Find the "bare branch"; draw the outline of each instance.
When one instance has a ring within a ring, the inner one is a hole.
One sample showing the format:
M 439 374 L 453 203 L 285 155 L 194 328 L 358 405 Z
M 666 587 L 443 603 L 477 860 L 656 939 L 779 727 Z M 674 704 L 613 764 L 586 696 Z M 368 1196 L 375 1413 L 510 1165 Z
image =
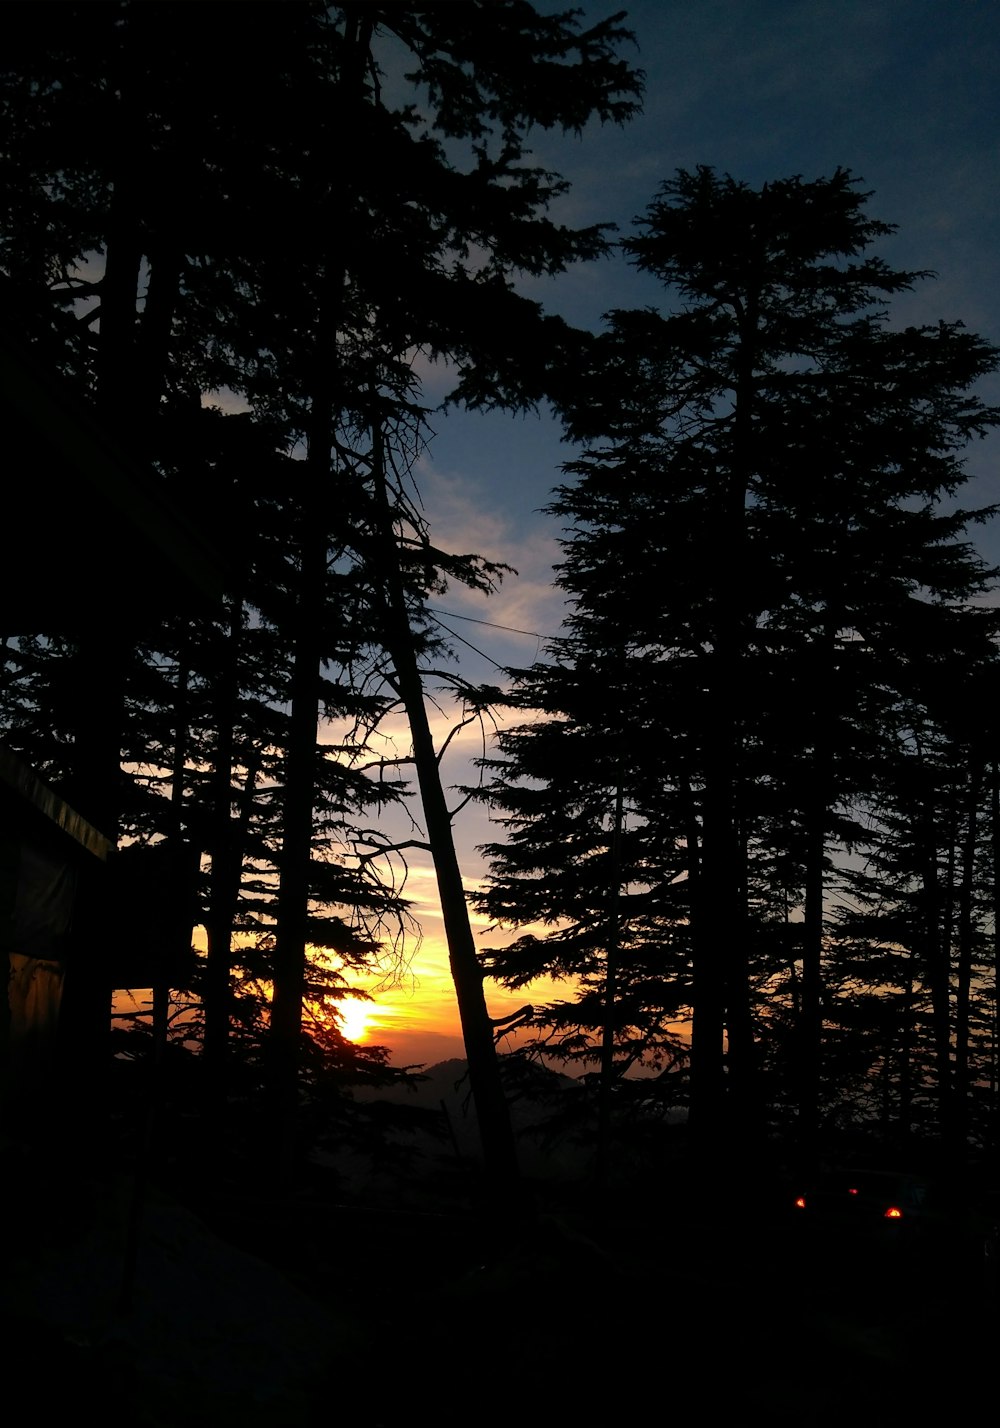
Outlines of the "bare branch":
M 440 765 L 445 754 L 453 739 L 457 737 L 465 727 L 480 721 L 479 713 L 475 712 L 463 719 L 452 727 L 436 756 L 437 762 Z

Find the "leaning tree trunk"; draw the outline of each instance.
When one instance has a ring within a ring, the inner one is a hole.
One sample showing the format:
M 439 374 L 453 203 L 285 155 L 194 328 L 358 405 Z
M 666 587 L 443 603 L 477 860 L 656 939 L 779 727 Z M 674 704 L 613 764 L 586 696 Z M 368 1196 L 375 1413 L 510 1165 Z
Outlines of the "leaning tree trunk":
M 394 665 L 396 685 L 407 714 L 427 836 L 434 865 L 480 1136 L 486 1175 L 493 1191 L 502 1194 L 516 1185 L 518 1174 L 516 1151 L 483 984 L 448 807 L 426 711 L 423 684 L 418 665 L 392 522 L 381 430 L 373 429 L 373 481 L 378 529 L 378 576 L 383 580 L 386 597 L 386 645 Z

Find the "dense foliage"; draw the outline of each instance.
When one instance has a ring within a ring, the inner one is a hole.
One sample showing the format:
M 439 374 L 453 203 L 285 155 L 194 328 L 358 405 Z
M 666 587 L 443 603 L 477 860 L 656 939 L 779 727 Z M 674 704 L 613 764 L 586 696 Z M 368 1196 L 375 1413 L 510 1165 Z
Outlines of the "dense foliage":
M 502 735 L 488 796 L 505 830 L 481 904 L 501 925 L 538 924 L 491 960 L 491 969 L 514 986 L 545 970 L 574 979 L 577 995 L 545 1010 L 545 1045 L 578 1058 L 603 1054 L 603 1075 L 614 1084 L 638 1061 L 674 1072 L 681 1024 L 691 1024 L 690 1080 L 670 1074 L 658 1083 L 709 1137 L 723 1124 L 739 1136 L 795 1117 L 803 1141 L 847 1115 L 877 1115 L 907 1137 L 917 1095 L 938 1084 L 938 1114 L 921 1117 L 948 1134 L 989 1101 L 993 975 L 982 962 L 993 920 L 987 819 L 989 701 L 975 698 L 996 672 L 995 612 L 975 604 L 994 578 L 967 540 L 967 526 L 991 513 L 960 509 L 964 447 L 998 421 L 975 389 L 998 364 L 997 350 L 956 323 L 896 328 L 890 300 L 926 275 L 893 271 L 872 249 L 891 230 L 872 219 L 852 176 L 773 182 L 758 190 L 703 168 L 665 183 L 624 251 L 665 285 L 668 309 L 611 313 L 565 403 L 567 432 L 584 446 L 551 508 L 566 530 L 558 579 L 574 610 L 548 661 L 515 673 L 513 707 L 534 713 Z
M 454 580 L 490 590 L 502 569 L 432 541 L 409 477 L 427 435 L 415 357 L 445 357 L 457 373 L 454 400 L 485 408 L 554 400 L 579 451 L 551 505 L 565 532 L 558 582 L 573 604 L 563 637 L 501 697 L 521 716 L 501 735 L 487 795 L 505 825 L 479 905 L 517 937 L 485 966 L 513 987 L 547 972 L 566 979 L 567 997 L 536 1014 L 537 1046 L 582 1068 L 600 1062 L 602 1144 L 617 1100 L 687 1108 L 704 1143 L 794 1126 L 804 1150 L 843 1122 L 877 1125 L 888 1139 L 928 1130 L 955 1146 L 996 1140 L 996 981 L 1000 798 L 992 715 L 998 672 L 991 572 L 974 551 L 960 498 L 967 444 L 998 423 L 977 385 L 998 367 L 997 349 L 956 323 L 900 327 L 891 304 L 928 275 L 894 270 L 875 251 L 888 233 L 850 173 L 751 187 L 702 167 L 664 182 L 623 253 L 664 285 L 664 310 L 614 311 L 596 336 L 578 334 L 519 293 L 517 282 L 610 250 L 603 228 L 565 229 L 548 214 L 566 184 L 530 161 L 528 131 L 629 119 L 641 79 L 623 60 L 620 15 L 584 29 L 578 11 L 544 15 L 527 3 L 198 5 L 162 4 L 117 2 L 18 7 L 0 75 L 0 264 L 8 323 L 22 352 L 98 421 L 117 453 L 213 544 L 226 598 L 196 611 L 123 591 L 113 618 L 4 632 L 3 736 L 120 845 L 121 879 L 167 905 L 153 980 L 183 990 L 201 1050 L 197 1068 L 214 1106 L 267 1091 L 281 1159 L 304 1086 L 330 1110 L 345 1078 L 386 1075 L 386 1052 L 351 1046 L 335 1013 L 350 969 L 393 962 L 409 923 L 382 814 L 409 793 L 398 765 L 382 765 L 370 737 L 388 712 L 406 711 L 489 1164 L 508 1175 L 512 1161 L 494 1049 L 421 680 L 443 647 L 427 601 Z M 207 929 L 207 955 L 184 960 L 193 923 Z M 495 696 L 454 677 L 454 691 L 471 705 Z M 636 1071 L 655 1073 L 637 1098 Z
M 440 644 L 423 602 L 452 579 L 488 587 L 498 572 L 477 557 L 435 548 L 407 481 L 424 433 L 414 355 L 447 356 L 460 373 L 456 400 L 489 405 L 530 402 L 574 335 L 514 290 L 517 273 L 552 273 L 607 246 L 601 229 L 570 230 L 546 216 L 563 180 L 528 163 L 524 141 L 531 126 L 579 131 L 591 116 L 620 123 L 635 110 L 640 78 L 616 53 L 627 36 L 616 17 L 583 30 L 576 12 L 543 15 L 522 0 L 496 5 L 255 4 L 251 6 L 108 3 L 19 8 L 3 62 L 0 257 L 10 294 L 9 318 L 42 365 L 83 399 L 131 462 L 153 471 L 181 511 L 213 537 L 228 588 L 223 610 L 151 624 L 124 611 L 104 628 L 32 630 L 7 644 L 6 736 L 99 825 L 130 847 L 174 844 L 198 883 L 189 919 L 205 924 L 209 945 L 194 986 L 204 1022 L 204 1064 L 217 1091 L 233 1077 L 233 1033 L 266 1031 L 259 1067 L 286 1127 L 318 1036 L 303 1038 L 303 1008 L 337 996 L 342 982 L 323 954 L 348 967 L 392 954 L 409 913 L 394 888 L 378 812 L 404 792 L 398 769 L 379 770 L 366 736 L 397 704 L 422 715 L 419 663 Z M 459 992 L 478 1083 L 489 1076 L 493 1046 L 474 957 Z M 328 1020 L 321 1038 L 337 1058 L 361 1061 Z M 421 760 L 425 809 L 437 774 L 432 750 Z M 444 863 L 451 834 L 446 824 L 429 838 Z M 85 679 L 95 693 L 83 711 L 72 690 Z M 271 987 L 269 1015 L 260 1017 L 262 987 Z

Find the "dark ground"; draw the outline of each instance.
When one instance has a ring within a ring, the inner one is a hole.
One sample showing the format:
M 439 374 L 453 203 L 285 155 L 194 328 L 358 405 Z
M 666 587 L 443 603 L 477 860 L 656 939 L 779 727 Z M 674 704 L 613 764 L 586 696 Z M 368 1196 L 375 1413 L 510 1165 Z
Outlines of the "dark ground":
M 532 1185 L 530 1210 L 490 1212 L 479 1206 L 473 1174 L 454 1159 L 442 1170 L 367 1193 L 318 1168 L 287 1197 L 262 1196 L 244 1182 L 206 1176 L 146 1197 L 128 1274 L 133 1183 L 126 1177 L 80 1177 L 68 1196 L 64 1168 L 8 1150 L 5 1156 L 6 1242 L 2 1308 L 8 1390 L 37 1404 L 42 1424 L 110 1409 L 142 1428 L 198 1425 L 287 1428 L 346 1420 L 381 1428 L 404 1424 L 547 1424 L 554 1414 L 619 1423 L 650 1414 L 755 1424 L 899 1426 L 970 1417 L 993 1385 L 998 1321 L 973 1244 L 948 1241 L 901 1255 L 802 1239 L 780 1177 L 762 1177 L 755 1186 L 716 1184 L 712 1196 L 691 1190 L 682 1160 L 644 1176 L 640 1166 L 611 1194 L 553 1180 Z

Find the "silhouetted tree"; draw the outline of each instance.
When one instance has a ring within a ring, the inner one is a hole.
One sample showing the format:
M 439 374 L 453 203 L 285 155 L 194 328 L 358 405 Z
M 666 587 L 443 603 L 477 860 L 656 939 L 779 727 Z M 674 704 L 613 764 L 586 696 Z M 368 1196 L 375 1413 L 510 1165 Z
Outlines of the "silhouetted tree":
M 587 449 L 564 468 L 578 480 L 559 489 L 552 510 L 569 526 L 558 579 L 575 606 L 556 667 L 537 666 L 523 681 L 523 700 L 554 713 L 574 670 L 624 657 L 625 677 L 612 719 L 567 706 L 597 741 L 624 737 L 635 811 L 686 872 L 691 965 L 693 1124 L 711 1141 L 723 1118 L 738 1133 L 761 1120 L 759 999 L 795 937 L 794 1073 L 802 1140 L 812 1141 L 818 1113 L 825 897 L 830 855 L 865 790 L 874 786 L 882 745 L 879 725 L 900 694 L 891 677 L 893 655 L 927 608 L 948 608 L 986 589 L 990 573 L 962 537 L 971 515 L 941 505 L 964 481 L 960 452 L 997 419 L 974 394 L 975 383 L 997 365 L 996 350 L 957 324 L 893 330 L 884 303 L 923 275 L 894 271 L 868 249 L 892 230 L 865 214 L 865 196 L 845 170 L 810 184 L 794 178 L 756 190 L 703 168 L 668 181 L 624 248 L 636 265 L 662 279 L 674 310 L 613 313 L 565 398 L 568 433 Z M 528 917 L 535 895 L 518 887 L 518 871 L 548 839 L 544 796 L 530 791 L 539 813 L 515 823 L 517 852 L 495 848 L 495 884 L 486 901 L 506 921 Z M 533 777 L 548 782 L 527 752 L 544 736 L 532 726 L 508 737 L 499 802 L 514 807 L 509 788 Z M 647 731 L 656 729 L 666 750 L 650 757 Z M 611 806 L 615 782 L 605 770 L 604 808 Z M 549 919 L 575 916 L 568 900 Z
M 476 795 L 488 799 L 505 840 L 485 846 L 494 873 L 476 902 L 497 924 L 530 927 L 507 947 L 489 952 L 489 971 L 510 987 L 526 986 L 543 973 L 567 983 L 567 997 L 534 1009 L 535 1047 L 587 1071 L 600 1064 L 598 1170 L 604 1175 L 612 1132 L 611 1109 L 624 1092 L 625 1074 L 638 1067 L 661 1073 L 664 1100 L 679 1103 L 686 1093 L 685 1054 L 675 1027 L 690 1003 L 689 889 L 683 846 L 660 835 L 666 820 L 684 820 L 683 795 L 667 781 L 672 758 L 658 722 L 647 722 L 645 696 L 639 708 L 635 691 L 655 675 L 622 631 L 619 646 L 609 651 L 586 640 L 593 627 L 581 619 L 574 622 L 574 634 L 552 647 L 553 662 L 517 672 L 510 703 L 532 717 L 498 732 L 499 756 L 483 760 L 490 779 Z
M 974 1120 L 980 1138 L 984 1127 L 983 1107 L 971 1066 L 984 1064 L 993 979 L 988 972 L 986 932 L 993 917 L 990 812 L 985 763 L 992 738 L 992 702 L 986 694 L 995 684 L 998 662 L 993 611 L 927 608 L 897 651 L 897 702 L 887 714 L 882 759 L 866 805 L 865 867 L 843 873 L 849 902 L 836 911 L 839 937 L 831 949 L 831 974 L 851 988 L 854 1015 L 862 1004 L 894 996 L 894 1015 L 866 1044 L 872 1064 L 878 1064 L 881 1087 L 879 1114 L 891 1136 L 905 1145 L 913 1130 L 940 1133 L 954 1158 L 962 1155 Z M 856 949 L 865 936 L 882 952 L 868 962 Z M 837 1019 L 838 1000 L 831 999 L 830 1016 Z
M 278 1103 L 293 1104 L 315 868 L 309 865 L 322 764 L 315 729 L 321 709 L 357 709 L 357 692 L 332 671 L 351 671 L 358 646 L 386 637 L 402 656 L 401 625 L 380 626 L 377 606 L 344 599 L 343 561 L 375 561 L 359 582 L 369 590 L 406 572 L 397 550 L 364 539 L 382 520 L 374 486 L 346 488 L 358 436 L 381 422 L 387 402 L 397 414 L 412 409 L 411 353 L 448 354 L 459 365 L 461 398 L 473 404 L 522 404 L 543 392 L 551 356 L 571 344 L 573 335 L 513 288 L 517 273 L 552 273 L 606 248 L 600 228 L 571 231 L 546 216 L 565 183 L 527 161 L 526 138 L 531 126 L 579 130 L 591 116 L 621 122 L 635 110 L 640 78 L 615 52 L 628 36 L 615 17 L 583 29 L 575 12 L 544 16 L 522 0 L 460 6 L 266 4 L 240 12 L 242 64 L 230 63 L 231 6 L 201 6 L 197 46 L 190 43 L 188 11 L 172 4 L 61 5 L 59 27 L 26 13 L 8 59 L 1 99 L 10 132 L 0 250 L 37 331 L 55 331 L 65 369 L 142 459 L 155 459 L 180 491 L 192 489 L 202 417 L 190 413 L 220 388 L 239 395 L 266 430 L 261 458 L 278 480 L 270 498 L 281 510 L 284 605 L 274 624 L 282 643 L 281 817 L 271 1032 L 272 1082 Z M 267 587 L 238 579 L 217 635 L 221 661 L 209 683 L 216 741 L 211 759 L 212 942 L 208 1008 L 210 1045 L 224 1044 L 230 910 L 238 881 L 240 809 L 254 802 L 255 754 L 234 748 L 231 717 L 241 698 L 240 652 L 272 618 Z M 484 1074 L 496 1081 L 489 1021 L 464 1013 L 478 1102 Z M 214 490 L 221 528 L 240 491 L 225 482 Z M 189 699 L 190 677 L 177 647 L 178 708 Z M 450 562 L 424 539 L 431 583 Z M 460 985 L 475 988 L 479 973 L 467 945 Z M 106 721 L 94 721 L 107 755 L 116 740 Z M 401 50 L 411 66 L 403 80 L 395 76 Z M 277 461 L 299 445 L 304 460 Z

